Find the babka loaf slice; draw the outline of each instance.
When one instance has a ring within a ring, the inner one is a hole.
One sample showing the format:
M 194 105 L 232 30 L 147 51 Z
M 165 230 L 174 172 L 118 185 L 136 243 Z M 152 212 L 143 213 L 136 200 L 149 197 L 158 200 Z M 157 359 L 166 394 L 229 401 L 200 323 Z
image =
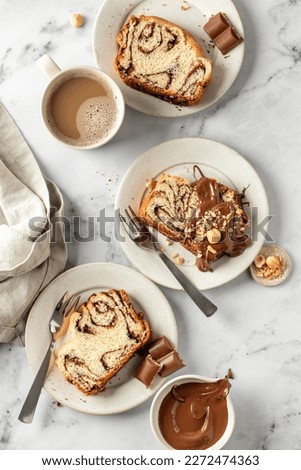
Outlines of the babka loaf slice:
M 139 216 L 144 222 L 172 240 L 180 242 L 182 246 L 196 256 L 196 265 L 202 271 L 212 270 L 210 264 L 224 255 L 233 257 L 241 254 L 250 243 L 250 238 L 245 231 L 249 223 L 249 219 L 243 208 L 242 200 L 245 192 L 241 194 L 225 185 L 218 182 L 213 178 L 207 178 L 201 173 L 201 177 L 193 183 L 184 178 L 162 174 L 157 181 L 152 182 L 147 193 L 143 198 L 140 205 Z
M 150 186 L 148 192 L 142 200 L 139 211 L 139 217 L 148 225 L 153 227 L 161 233 L 174 241 L 183 241 L 185 234 L 185 227 L 188 221 L 194 216 L 197 206 L 198 200 L 197 195 L 193 190 L 190 183 L 187 179 L 177 176 L 173 176 L 163 173 L 157 180 L 153 180 Z
M 82 392 L 87 395 L 93 395 L 104 389 L 108 381 L 133 357 L 137 350 L 143 346 L 150 340 L 151 334 L 149 325 L 142 313 L 136 312 L 125 290 L 112 290 L 94 294 L 71 315 L 66 337 L 67 341 L 58 351 L 57 364 L 65 379 L 74 385 Z
M 131 16 L 121 29 L 117 36 L 117 42 L 119 47 L 115 62 L 115 68 L 120 77 L 128 86 L 178 105 L 192 105 L 199 102 L 204 90 L 211 78 L 212 68 L 210 59 L 206 58 L 201 47 L 192 35 L 180 27 L 164 19 L 154 16 Z

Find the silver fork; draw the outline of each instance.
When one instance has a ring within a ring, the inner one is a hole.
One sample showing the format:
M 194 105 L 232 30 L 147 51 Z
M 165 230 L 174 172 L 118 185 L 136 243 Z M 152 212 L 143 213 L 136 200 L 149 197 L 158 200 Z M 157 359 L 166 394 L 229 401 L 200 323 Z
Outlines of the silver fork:
M 189 296 L 203 313 L 208 317 L 212 316 L 216 312 L 217 308 L 210 300 L 201 293 L 197 287 L 193 284 L 164 252 L 160 248 L 157 238 L 138 217 L 130 206 L 127 206 L 129 210 L 125 209 L 126 218 L 119 213 L 119 218 L 130 238 L 133 241 L 143 248 L 147 250 L 155 252 L 165 264 L 172 273 Z
M 44 358 L 29 391 L 19 415 L 18 419 L 24 423 L 28 424 L 32 422 L 35 411 L 48 370 L 51 356 L 55 342 L 60 335 L 60 331 L 64 321 L 76 308 L 80 299 L 80 296 L 72 295 L 69 300 L 67 300 L 69 293 L 67 291 L 59 301 L 56 306 L 49 321 L 49 329 L 51 336 L 49 345 Z

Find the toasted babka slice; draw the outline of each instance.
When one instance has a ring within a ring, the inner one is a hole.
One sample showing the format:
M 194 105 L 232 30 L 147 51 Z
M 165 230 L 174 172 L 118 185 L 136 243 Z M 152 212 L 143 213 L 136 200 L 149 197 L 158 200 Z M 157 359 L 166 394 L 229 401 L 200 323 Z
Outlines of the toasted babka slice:
M 123 81 L 130 87 L 178 105 L 193 105 L 200 101 L 204 89 L 211 79 L 212 67 L 210 59 L 206 58 L 200 45 L 191 34 L 180 27 L 160 17 L 143 15 L 138 17 L 130 16 L 117 35 L 118 51 L 115 61 L 115 69 Z
M 67 341 L 60 348 L 57 355 L 57 364 L 65 379 L 74 385 L 82 392 L 87 395 L 93 395 L 104 389 L 108 381 L 133 357 L 136 352 L 150 340 L 151 334 L 150 327 L 143 314 L 136 312 L 127 293 L 123 290 L 111 290 L 94 294 L 71 315 L 66 337 Z
M 162 174 L 156 181 L 152 181 L 147 192 L 142 199 L 139 211 L 139 216 L 144 222 L 172 240 L 180 242 L 182 246 L 196 256 L 196 265 L 202 271 L 211 271 L 211 263 L 224 255 L 233 257 L 241 254 L 250 243 L 250 238 L 245 231 L 250 220 L 243 208 L 242 200 L 245 192 L 241 194 L 212 178 L 208 178 L 204 176 L 192 183 L 184 178 Z
M 195 213 L 197 206 L 198 199 L 196 193 L 193 192 L 190 182 L 185 178 L 177 176 L 172 176 L 162 173 L 157 181 L 153 180 L 149 186 L 149 190 L 143 199 L 140 206 L 139 212 L 139 216 L 146 224 L 155 228 L 162 234 L 175 241 L 181 241 L 183 240 L 186 223 L 191 219 Z

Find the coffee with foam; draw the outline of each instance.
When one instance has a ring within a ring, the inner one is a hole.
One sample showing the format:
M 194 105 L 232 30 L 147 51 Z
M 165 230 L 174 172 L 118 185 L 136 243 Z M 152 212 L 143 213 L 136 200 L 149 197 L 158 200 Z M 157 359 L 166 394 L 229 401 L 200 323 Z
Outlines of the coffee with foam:
M 110 134 L 116 125 L 118 118 L 118 108 L 115 95 L 108 83 L 103 81 L 98 75 L 88 72 L 77 72 L 71 74 L 55 84 L 48 101 L 46 112 L 48 124 L 55 136 L 68 145 L 82 147 L 94 146 L 106 139 Z

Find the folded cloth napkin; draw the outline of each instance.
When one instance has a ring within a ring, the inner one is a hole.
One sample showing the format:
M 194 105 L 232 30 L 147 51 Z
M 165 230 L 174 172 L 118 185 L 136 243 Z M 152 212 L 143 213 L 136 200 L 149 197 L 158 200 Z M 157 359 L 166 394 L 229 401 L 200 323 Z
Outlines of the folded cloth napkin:
M 60 221 L 63 211 L 63 203 L 61 195 L 56 185 L 48 179 L 44 178 L 32 153 L 16 125 L 4 106 L 0 102 L 0 342 L 17 342 L 24 345 L 24 331 L 27 316 L 34 301 L 43 288 L 57 275 L 64 269 L 67 257 L 67 251 L 64 238 L 63 225 Z

